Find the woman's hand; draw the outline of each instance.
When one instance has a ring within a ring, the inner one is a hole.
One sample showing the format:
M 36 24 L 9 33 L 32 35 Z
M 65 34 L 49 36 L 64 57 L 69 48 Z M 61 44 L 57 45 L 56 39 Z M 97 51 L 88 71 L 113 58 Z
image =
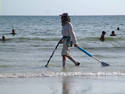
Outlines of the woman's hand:
M 63 39 L 59 40 L 59 43 L 62 44 L 62 40 Z
M 78 47 L 78 45 L 76 44 L 74 44 L 74 47 Z

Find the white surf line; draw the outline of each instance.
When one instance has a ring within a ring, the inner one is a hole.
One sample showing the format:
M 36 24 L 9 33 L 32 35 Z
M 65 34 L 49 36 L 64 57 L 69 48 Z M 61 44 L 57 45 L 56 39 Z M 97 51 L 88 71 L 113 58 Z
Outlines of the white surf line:
M 125 73 L 119 72 L 44 72 L 40 73 L 0 73 L 0 78 L 30 78 L 45 77 L 53 77 L 68 76 L 125 76 Z

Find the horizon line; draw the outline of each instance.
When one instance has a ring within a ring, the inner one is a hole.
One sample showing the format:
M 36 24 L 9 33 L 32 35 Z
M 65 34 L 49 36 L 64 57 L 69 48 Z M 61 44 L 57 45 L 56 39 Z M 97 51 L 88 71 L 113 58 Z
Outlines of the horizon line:
M 71 16 L 125 16 L 125 14 L 107 14 L 103 15 L 101 14 L 98 14 L 94 15 L 68 15 Z M 0 15 L 1 16 L 60 16 L 58 15 Z

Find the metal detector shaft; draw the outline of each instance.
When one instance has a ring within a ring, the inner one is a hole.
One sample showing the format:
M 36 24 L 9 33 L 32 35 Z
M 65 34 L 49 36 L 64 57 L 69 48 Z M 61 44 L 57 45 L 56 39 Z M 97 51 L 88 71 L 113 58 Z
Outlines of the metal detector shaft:
M 56 46 L 51 55 L 46 65 L 44 66 L 47 67 L 51 59 L 54 54 L 54 53 L 59 45 L 60 43 L 60 41 L 59 41 Z

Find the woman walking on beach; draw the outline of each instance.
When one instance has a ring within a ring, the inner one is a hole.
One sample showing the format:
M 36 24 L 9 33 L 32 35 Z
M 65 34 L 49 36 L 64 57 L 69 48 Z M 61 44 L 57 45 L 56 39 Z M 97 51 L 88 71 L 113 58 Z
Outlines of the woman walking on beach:
M 69 47 L 72 47 L 72 43 L 74 46 L 75 47 L 79 46 L 75 43 L 77 42 L 76 39 L 75 32 L 74 32 L 72 24 L 70 22 L 70 16 L 69 18 L 68 13 L 62 13 L 64 14 L 60 15 L 61 16 L 62 30 L 62 34 L 63 38 L 60 40 L 60 44 L 61 42 L 63 44 L 62 53 L 61 52 L 62 57 L 63 67 L 65 67 L 66 59 L 66 57 L 72 61 L 75 65 L 75 66 L 79 66 L 81 64 L 79 62 L 75 61 L 69 53 Z

